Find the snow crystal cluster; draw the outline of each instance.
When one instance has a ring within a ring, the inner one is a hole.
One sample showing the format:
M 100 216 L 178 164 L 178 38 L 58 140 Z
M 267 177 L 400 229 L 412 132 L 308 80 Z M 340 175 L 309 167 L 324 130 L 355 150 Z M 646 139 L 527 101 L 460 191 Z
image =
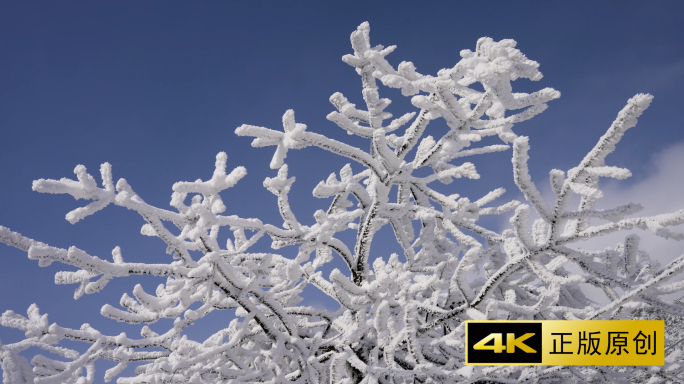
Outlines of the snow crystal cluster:
M 78 284 L 74 298 L 100 291 L 111 279 L 144 273 L 168 278 L 155 292 L 147 292 L 139 285 L 121 298 L 120 306 L 104 305 L 102 316 L 132 324 L 152 324 L 163 318 L 173 319 L 172 327 L 160 334 L 143 325 L 139 337 L 108 335 L 85 324 L 78 330 L 54 324 L 33 304 L 25 316 L 7 310 L 0 318 L 0 325 L 25 331 L 25 340 L 0 346 L 4 383 L 93 383 L 95 359 L 113 361 L 103 380 L 127 383 L 432 383 L 517 382 L 624 383 L 637 372 L 648 383 L 681 382 L 681 347 L 668 348 L 665 367 L 600 367 L 464 366 L 464 321 L 471 319 L 549 320 L 560 319 L 629 319 L 653 310 L 677 318 L 684 315 L 684 307 L 661 296 L 683 291 L 684 281 L 673 279 L 684 267 L 684 255 L 662 268 L 639 248 L 639 236 L 630 233 L 612 249 L 591 252 L 576 245 L 579 241 L 636 228 L 678 241 L 684 237 L 667 227 L 684 223 L 684 211 L 648 217 L 633 217 L 642 208 L 636 204 L 596 210 L 600 177 L 627 178 L 630 171 L 605 164 L 606 157 L 651 102 L 651 95 L 639 94 L 630 99 L 603 137 L 574 169 L 550 171 L 554 201 L 544 200 L 528 171 L 528 138 L 514 134 L 512 127 L 539 114 L 561 93 L 548 87 L 533 93 L 513 93 L 511 82 L 520 78 L 539 80 L 538 64 L 521 53 L 513 40 L 479 39 L 474 51 L 463 49 L 459 63 L 432 76 L 418 73 L 410 61 L 393 66 L 386 58 L 396 47 L 371 46 L 367 22 L 351 34 L 353 53 L 342 57 L 361 77 L 364 106 L 359 109 L 339 92 L 329 98 L 336 110 L 326 118 L 349 133 L 369 140 L 364 150 L 307 130 L 290 109 L 283 116 L 283 130 L 246 125 L 236 128 L 237 135 L 254 137 L 253 147 L 276 146 L 270 167 L 279 171 L 263 185 L 276 196 L 283 225 L 223 214 L 227 208 L 220 195 L 247 174 L 242 166 L 227 172 L 227 154 L 217 154 L 214 175 L 208 180 L 174 184 L 170 211 L 148 205 L 123 178 L 114 183 L 109 163 L 101 166 L 102 187 L 80 164 L 75 170 L 76 179 L 36 180 L 32 189 L 45 193 L 64 193 L 93 202 L 66 215 L 72 224 L 112 204 L 138 212 L 146 222 L 141 233 L 164 240 L 173 259 L 159 264 L 128 262 L 118 246 L 107 261 L 75 247 L 58 249 L 0 227 L 0 241 L 23 250 L 42 267 L 56 261 L 79 269 L 74 272 L 58 272 L 56 284 Z M 314 196 L 331 202 L 327 210 L 318 210 L 310 224 L 300 222 L 287 202 L 294 177 L 288 177 L 287 151 L 315 146 L 347 158 L 352 162 L 315 186 Z M 475 166 L 461 158 L 511 149 L 514 180 L 527 201 L 493 202 L 505 193 L 502 187 L 473 200 L 448 191 L 455 178 L 480 178 Z M 190 340 L 183 332 L 197 320 L 218 310 L 235 319 L 205 340 Z M 385 110 L 391 100 L 379 96 L 379 85 L 400 89 L 418 110 L 395 119 Z M 337 311 L 300 305 L 303 289 L 310 284 L 340 304 Z M 378 229 L 390 225 L 404 254 L 382 255 L 372 244 Z M 510 212 L 510 226 L 500 233 L 477 224 L 481 215 L 498 215 Z M 273 250 L 296 246 L 296 258 L 249 250 L 264 236 L 270 237 Z M 598 287 L 611 303 L 601 306 L 582 292 L 579 283 Z M 449 131 L 438 139 L 426 134 L 432 120 L 444 120 Z M 347 265 L 324 276 L 321 268 L 338 257 Z M 65 339 L 89 344 L 83 353 L 59 345 Z M 19 353 L 31 347 L 43 349 L 50 357 L 35 355 L 30 362 Z M 356 231 L 354 246 L 337 238 L 339 232 Z M 481 145 L 482 138 L 497 135 L 502 144 Z M 224 246 L 217 242 L 221 230 L 233 232 Z M 137 365 L 132 377 L 120 377 L 129 364 Z M 578 266 L 582 273 L 569 273 L 568 265 Z M 570 207 L 573 196 L 579 195 L 579 206 Z

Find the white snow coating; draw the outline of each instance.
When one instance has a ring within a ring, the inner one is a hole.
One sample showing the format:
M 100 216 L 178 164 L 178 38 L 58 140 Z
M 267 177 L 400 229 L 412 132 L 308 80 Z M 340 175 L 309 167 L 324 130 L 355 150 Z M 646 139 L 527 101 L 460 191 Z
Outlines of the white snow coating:
M 112 252 L 112 261 L 101 259 L 73 246 L 68 249 L 54 248 L 0 226 L 0 241 L 25 251 L 43 267 L 56 261 L 79 269 L 56 273 L 55 284 L 79 284 L 73 297 L 96 293 L 114 278 L 146 274 L 168 278 L 153 294 L 137 285 L 120 299 L 120 307 L 107 304 L 100 309 L 103 316 L 128 324 L 154 323 L 165 317 L 174 321 L 165 333 L 156 333 L 143 324 L 140 338 L 105 334 L 86 324 L 74 330 L 53 323 L 33 304 L 24 316 L 7 310 L 0 318 L 0 325 L 25 331 L 24 341 L 0 345 L 0 359 L 4 383 L 93 383 L 97 358 L 117 363 L 103 374 L 106 382 L 116 378 L 118 383 L 403 383 L 516 383 L 520 382 L 625 383 L 637 371 L 650 383 L 681 382 L 681 340 L 670 335 L 665 366 L 624 368 L 515 366 L 471 367 L 464 366 L 464 321 L 469 319 L 552 320 L 641 318 L 644 309 L 670 316 L 684 316 L 684 306 L 660 296 L 684 291 L 684 282 L 673 278 L 684 269 L 684 254 L 662 268 L 639 248 L 639 237 L 632 233 L 614 247 L 598 252 L 580 248 L 576 242 L 637 228 L 667 239 L 682 240 L 684 235 L 667 228 L 684 223 L 684 211 L 634 218 L 642 206 L 632 203 L 607 209 L 594 208 L 601 196 L 599 178 L 625 179 L 630 170 L 604 164 L 607 156 L 650 103 L 653 96 L 641 94 L 632 97 L 602 138 L 575 169 L 550 171 L 553 199 L 544 199 L 528 172 L 529 139 L 513 132 L 513 126 L 544 111 L 561 93 L 548 87 L 530 94 L 513 92 L 511 82 L 519 78 L 540 80 L 539 64 L 523 56 L 513 40 L 478 39 L 475 51 L 463 50 L 459 63 L 432 76 L 418 73 L 412 63 L 403 61 L 395 67 L 386 58 L 396 47 L 371 46 L 367 22 L 351 34 L 353 53 L 342 57 L 362 78 L 364 106 L 359 109 L 339 92 L 329 98 L 336 110 L 326 117 L 348 133 L 370 140 L 367 151 L 307 130 L 290 109 L 283 114 L 283 131 L 243 124 L 235 134 L 254 137 L 253 147 L 277 146 L 269 167 L 279 170 L 262 184 L 276 196 L 283 225 L 264 224 L 261 220 L 227 215 L 221 191 L 235 186 L 248 172 L 240 166 L 227 173 L 227 154 L 219 152 L 211 180 L 174 183 L 170 211 L 146 204 L 123 178 L 114 184 L 109 163 L 101 166 L 102 188 L 81 164 L 75 168 L 76 179 L 36 180 L 34 191 L 68 195 L 93 202 L 66 215 L 73 224 L 112 204 L 138 212 L 146 222 L 140 233 L 162 239 L 173 258 L 164 264 L 127 263 L 118 246 Z M 355 161 L 355 173 L 349 164 L 314 187 L 314 197 L 332 200 L 327 210 L 317 210 L 312 224 L 301 223 L 288 204 L 294 177 L 288 177 L 287 151 L 315 146 Z M 506 192 L 500 187 L 476 200 L 440 192 L 457 178 L 480 178 L 473 162 L 460 162 L 460 158 L 508 150 L 511 146 L 514 181 L 528 202 L 508 201 L 488 206 Z M 189 340 L 184 329 L 214 311 L 234 312 L 237 318 L 205 340 Z M 399 89 L 419 110 L 390 121 L 389 100 L 379 96 L 378 84 Z M 375 233 L 389 224 L 404 254 L 385 258 L 370 254 Z M 301 306 L 303 291 L 309 284 L 340 304 L 337 310 Z M 509 227 L 499 233 L 477 224 L 481 215 L 498 215 L 512 211 Z M 271 238 L 273 250 L 297 246 L 297 256 L 289 259 L 277 253 L 250 252 L 250 248 L 265 235 Z M 585 295 L 578 284 L 589 284 L 604 292 L 610 303 L 603 306 Z M 442 117 L 450 130 L 437 139 L 426 134 L 429 123 Z M 347 270 L 334 269 L 326 278 L 319 269 L 339 255 Z M 84 354 L 59 345 L 63 339 L 90 344 Z M 339 232 L 352 229 L 358 234 L 352 248 L 336 237 Z M 19 353 L 31 347 L 42 349 L 54 357 L 36 355 L 30 362 Z M 224 248 L 217 242 L 218 234 L 225 227 L 233 233 Z M 498 136 L 503 144 L 474 146 L 487 136 Z M 137 365 L 132 377 L 118 377 L 129 364 Z M 580 206 L 569 208 L 572 195 L 580 195 Z M 580 268 L 580 274 L 568 272 L 569 264 Z M 162 222 L 170 222 L 177 230 L 170 230 Z M 530 223 L 532 209 L 539 218 Z

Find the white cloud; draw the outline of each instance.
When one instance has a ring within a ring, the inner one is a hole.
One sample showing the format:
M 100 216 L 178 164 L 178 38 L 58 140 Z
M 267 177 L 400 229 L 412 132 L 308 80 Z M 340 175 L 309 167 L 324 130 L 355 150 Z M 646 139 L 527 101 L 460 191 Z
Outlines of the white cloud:
M 649 175 L 630 185 L 625 186 L 626 182 L 610 182 L 601 188 L 606 196 L 597 204 L 597 208 L 610 208 L 632 202 L 641 204 L 645 209 L 634 216 L 648 216 L 673 212 L 684 208 L 684 143 L 678 143 L 665 149 L 653 157 L 649 167 L 651 171 Z M 684 241 L 666 240 L 645 231 L 636 230 L 628 232 L 621 232 L 583 242 L 575 245 L 584 249 L 597 250 L 613 247 L 620 242 L 630 233 L 637 233 L 641 239 L 640 249 L 646 251 L 652 259 L 656 260 L 663 266 L 684 253 Z M 593 299 L 602 303 L 608 303 L 607 297 L 596 288 L 582 289 Z M 684 224 L 670 229 L 680 232 L 684 232 Z
M 632 202 L 641 204 L 645 209 L 636 215 L 641 216 L 647 216 L 677 211 L 684 208 L 684 143 L 678 143 L 667 148 L 658 154 L 654 156 L 649 167 L 651 171 L 650 175 L 627 187 L 622 187 L 626 183 L 612 182 L 602 188 L 606 196 L 598 206 L 607 208 Z M 641 240 L 641 248 L 647 251 L 653 258 L 664 264 L 669 262 L 684 253 L 684 241 L 665 240 L 645 231 L 638 231 Z M 683 231 L 684 227 L 680 226 L 674 230 Z M 621 238 L 625 234 L 615 234 Z

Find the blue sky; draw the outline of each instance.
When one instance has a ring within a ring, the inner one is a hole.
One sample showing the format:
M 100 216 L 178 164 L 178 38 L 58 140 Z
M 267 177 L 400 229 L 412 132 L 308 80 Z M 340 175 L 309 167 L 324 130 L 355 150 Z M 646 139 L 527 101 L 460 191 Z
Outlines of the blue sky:
M 523 54 L 540 63 L 544 77 L 540 82 L 516 81 L 513 88 L 524 92 L 552 86 L 563 94 L 542 115 L 515 127 L 516 133 L 530 136 L 531 175 L 545 185 L 550 168 L 567 169 L 577 164 L 607 128 L 628 98 L 641 91 L 655 94 L 654 102 L 607 162 L 632 169 L 634 177 L 622 183 L 627 189 L 648 181 L 662 158 L 684 160 L 684 114 L 681 104 L 684 85 L 684 3 L 676 1 L 542 1 L 514 2 L 510 1 L 274 2 L 165 1 L 33 2 L 0 2 L 0 211 L 0 224 L 33 238 L 60 247 L 75 245 L 97 256 L 110 258 L 111 249 L 120 244 L 127 259 L 158 262 L 167 257 L 159 241 L 138 235 L 143 221 L 135 213 L 113 206 L 72 226 L 63 215 L 81 204 L 68 196 L 45 195 L 30 191 L 33 179 L 71 177 L 75 166 L 82 163 L 96 176 L 101 162 L 111 162 L 115 179 L 125 177 L 141 198 L 160 207 L 168 207 L 173 182 L 210 178 L 216 153 L 227 151 L 229 169 L 243 164 L 249 173 L 236 187 L 224 193 L 228 213 L 280 224 L 275 198 L 261 186 L 264 178 L 276 174 L 267 167 L 275 148 L 250 148 L 251 139 L 235 136 L 234 129 L 244 123 L 279 128 L 284 110 L 295 109 L 297 121 L 309 125 L 309 129 L 365 148 L 366 144 L 348 136 L 324 117 L 333 110 L 328 97 L 338 90 L 355 103 L 362 103 L 359 76 L 340 58 L 351 51 L 349 35 L 362 21 L 370 21 L 372 43 L 399 46 L 388 58 L 393 64 L 412 60 L 420 73 L 433 74 L 458 62 L 460 49 L 474 49 L 478 37 L 514 38 Z M 9 309 L 22 313 L 34 302 L 56 322 L 75 328 L 85 321 L 111 328 L 111 333 L 138 331 L 98 317 L 103 302 L 115 302 L 139 280 L 133 279 L 112 283 L 103 292 L 73 301 L 74 286 L 55 286 L 52 279 L 59 266 L 40 268 L 19 251 L 0 244 L 0 312 Z M 312 187 L 348 162 L 315 148 L 289 152 L 290 175 L 297 177 L 291 201 L 302 222 L 312 223 L 311 213 L 328 205 L 311 197 Z M 483 179 L 452 184 L 453 193 L 477 197 L 498 186 L 512 187 L 510 153 L 474 159 Z M 381 89 L 381 96 L 394 100 L 388 110 L 398 115 L 415 109 L 396 90 Z M 22 336 L 0 328 L 0 341 L 15 342 Z M 668 178 L 684 177 L 684 170 L 670 164 Z M 676 191 L 659 199 L 684 202 Z

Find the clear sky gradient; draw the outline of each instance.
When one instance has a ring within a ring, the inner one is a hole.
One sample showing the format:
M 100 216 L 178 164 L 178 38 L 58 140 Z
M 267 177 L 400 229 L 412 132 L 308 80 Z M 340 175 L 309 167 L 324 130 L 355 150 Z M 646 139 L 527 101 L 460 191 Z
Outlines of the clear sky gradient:
M 123 176 L 146 202 L 168 209 L 173 182 L 211 178 L 216 153 L 227 151 L 229 170 L 242 164 L 249 174 L 235 187 L 224 193 L 228 213 L 280 225 L 275 197 L 262 187 L 263 178 L 276 175 L 268 166 L 275 147 L 251 148 L 251 138 L 236 137 L 234 129 L 244 123 L 281 129 L 281 116 L 288 109 L 294 109 L 297 121 L 308 125 L 308 129 L 367 149 L 366 142 L 349 136 L 324 117 L 334 109 L 327 99 L 338 90 L 356 104 L 362 104 L 360 78 L 340 57 L 352 52 L 348 36 L 364 20 L 371 24 L 371 43 L 399 46 L 388 58 L 392 64 L 411 60 L 422 74 L 433 74 L 458 62 L 461 49 L 474 49 L 478 37 L 513 38 L 527 57 L 540 63 L 544 77 L 540 82 L 514 81 L 514 90 L 525 92 L 552 86 L 563 94 L 542 115 L 514 127 L 516 134 L 530 136 L 531 176 L 545 186 L 549 169 L 574 167 L 605 131 L 629 97 L 645 91 L 656 96 L 651 106 L 606 162 L 631 169 L 634 176 L 621 184 L 626 188 L 647 180 L 654 169 L 653 155 L 669 150 L 667 159 L 683 160 L 684 143 L 684 1 L 613 1 L 413 1 L 268 2 L 186 1 L 0 2 L 0 224 L 29 237 L 63 248 L 75 245 L 93 255 L 111 260 L 111 250 L 119 244 L 126 260 L 161 262 L 170 260 L 161 241 L 139 235 L 143 221 L 136 213 L 112 206 L 72 226 L 63 218 L 68 211 L 85 204 L 68 196 L 43 195 L 30 190 L 33 179 L 72 177 L 75 165 L 83 163 L 99 182 L 99 164 L 111 162 L 115 180 Z M 100 318 L 99 309 L 105 301 L 114 304 L 140 280 L 152 288 L 162 280 L 131 278 L 113 282 L 100 293 L 72 300 L 74 286 L 55 286 L 53 275 L 61 266 L 42 268 L 15 249 L 0 244 L 0 312 L 10 309 L 23 314 L 34 301 L 52 320 L 73 328 L 86 321 L 111 334 L 126 331 L 135 336 L 140 329 Z M 288 152 L 289 175 L 298 177 L 290 199 L 300 221 L 311 225 L 315 209 L 326 209 L 329 203 L 311 197 L 312 187 L 349 161 L 313 148 Z M 472 158 L 483 179 L 450 184 L 446 190 L 476 199 L 498 186 L 509 188 L 508 199 L 520 197 L 512 187 L 510 152 Z M 388 110 L 397 116 L 415 110 L 398 91 L 381 87 L 380 95 L 394 100 Z M 0 328 L 1 342 L 19 341 L 23 335 Z M 670 167 L 670 178 L 684 178 L 684 164 Z M 684 203 L 680 190 L 661 198 Z M 375 255 L 386 258 L 390 252 L 374 244 Z M 432 134 L 443 132 L 445 124 L 438 122 Z

